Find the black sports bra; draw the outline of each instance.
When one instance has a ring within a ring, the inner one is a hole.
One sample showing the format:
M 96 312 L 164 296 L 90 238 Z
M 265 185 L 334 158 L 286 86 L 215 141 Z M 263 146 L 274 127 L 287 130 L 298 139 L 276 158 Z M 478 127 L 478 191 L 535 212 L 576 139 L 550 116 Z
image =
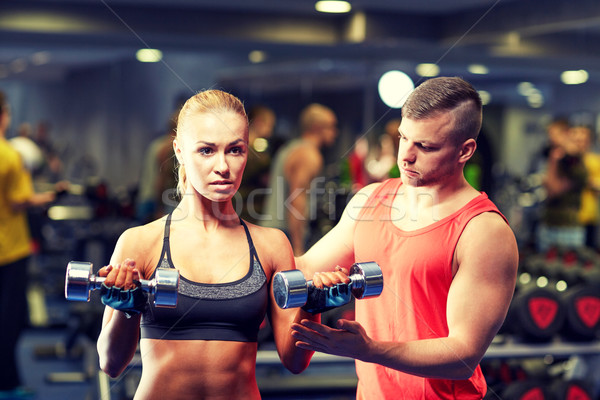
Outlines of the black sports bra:
M 250 342 L 256 342 L 259 328 L 266 314 L 268 303 L 268 290 L 267 279 L 259 260 L 246 224 L 240 219 L 241 224 L 245 229 L 250 251 L 250 264 L 248 273 L 242 278 L 236 281 L 220 284 L 205 284 L 192 281 L 180 276 L 177 307 L 173 308 L 158 308 L 153 305 L 153 296 L 149 295 L 146 309 L 142 316 L 141 325 L 141 338 L 172 340 L 216 340 Z M 171 256 L 169 240 L 171 213 L 166 220 L 162 251 L 158 268 L 174 268 Z

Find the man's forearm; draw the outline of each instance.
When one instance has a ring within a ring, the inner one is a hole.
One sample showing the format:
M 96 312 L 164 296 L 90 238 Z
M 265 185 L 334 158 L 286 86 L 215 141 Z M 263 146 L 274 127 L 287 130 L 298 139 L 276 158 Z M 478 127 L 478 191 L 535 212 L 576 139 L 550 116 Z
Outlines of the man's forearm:
M 446 337 L 434 339 L 422 340 L 403 343 L 373 341 L 370 346 L 369 353 L 363 357 L 356 357 L 362 361 L 375 363 L 407 373 L 424 377 L 440 379 L 468 379 L 474 372 L 481 358 L 477 352 L 455 339 Z

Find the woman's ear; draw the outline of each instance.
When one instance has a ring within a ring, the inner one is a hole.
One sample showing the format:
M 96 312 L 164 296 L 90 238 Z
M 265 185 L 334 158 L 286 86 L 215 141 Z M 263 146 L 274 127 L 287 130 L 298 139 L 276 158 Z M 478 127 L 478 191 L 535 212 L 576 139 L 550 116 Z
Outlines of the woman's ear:
M 461 148 L 459 154 L 459 162 L 465 163 L 472 157 L 476 150 L 477 146 L 475 139 L 470 138 L 465 141 L 461 146 Z
M 174 140 L 173 138 L 173 147 L 175 155 L 179 164 L 182 165 L 183 165 L 183 158 L 181 152 L 181 147 L 178 142 L 176 137 Z

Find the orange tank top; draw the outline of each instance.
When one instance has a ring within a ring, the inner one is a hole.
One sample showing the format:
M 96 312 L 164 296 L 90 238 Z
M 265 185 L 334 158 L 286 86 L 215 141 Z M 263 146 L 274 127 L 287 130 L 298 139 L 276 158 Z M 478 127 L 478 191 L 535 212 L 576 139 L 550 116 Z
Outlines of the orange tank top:
M 500 212 L 483 192 L 456 212 L 426 227 L 412 231 L 402 231 L 390 219 L 390 212 L 395 195 L 402 185 L 401 179 L 391 179 L 382 183 L 369 198 L 359 217 L 354 236 L 355 262 L 376 261 L 383 270 L 384 288 L 379 297 L 356 301 L 356 318 L 363 326 L 370 337 L 376 340 L 400 342 L 448 336 L 446 302 L 452 278 L 452 264 L 454 251 L 460 236 L 468 222 L 474 217 L 484 212 Z M 358 380 L 357 399 L 482 399 L 486 392 L 486 382 L 479 365 L 469 380 L 430 379 L 408 374 L 372 363 L 366 363 L 356 360 Z

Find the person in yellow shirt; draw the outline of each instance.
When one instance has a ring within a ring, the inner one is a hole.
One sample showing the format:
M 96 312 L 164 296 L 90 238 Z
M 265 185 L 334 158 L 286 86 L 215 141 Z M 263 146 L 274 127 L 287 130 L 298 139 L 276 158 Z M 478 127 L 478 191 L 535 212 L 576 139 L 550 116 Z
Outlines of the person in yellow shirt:
M 578 215 L 579 221 L 585 226 L 585 245 L 596 250 L 598 247 L 597 228 L 600 221 L 600 154 L 592 151 L 593 143 L 593 132 L 589 126 L 581 125 L 571 127 L 571 135 L 572 139 L 580 149 L 585 167 L 587 171 L 587 180 L 581 196 L 581 205 Z
M 18 398 L 23 392 L 16 357 L 17 340 L 28 321 L 28 313 L 26 297 L 28 259 L 31 253 L 31 242 L 26 213 L 27 207 L 44 205 L 54 200 L 56 192 L 35 193 L 30 174 L 23 164 L 22 157 L 9 143 L 6 138 L 6 133 L 10 125 L 11 119 L 10 107 L 4 94 L 0 91 L 0 328 L 0 358 L 4 367 L 0 379 L 0 396 L 7 395 L 11 398 Z

